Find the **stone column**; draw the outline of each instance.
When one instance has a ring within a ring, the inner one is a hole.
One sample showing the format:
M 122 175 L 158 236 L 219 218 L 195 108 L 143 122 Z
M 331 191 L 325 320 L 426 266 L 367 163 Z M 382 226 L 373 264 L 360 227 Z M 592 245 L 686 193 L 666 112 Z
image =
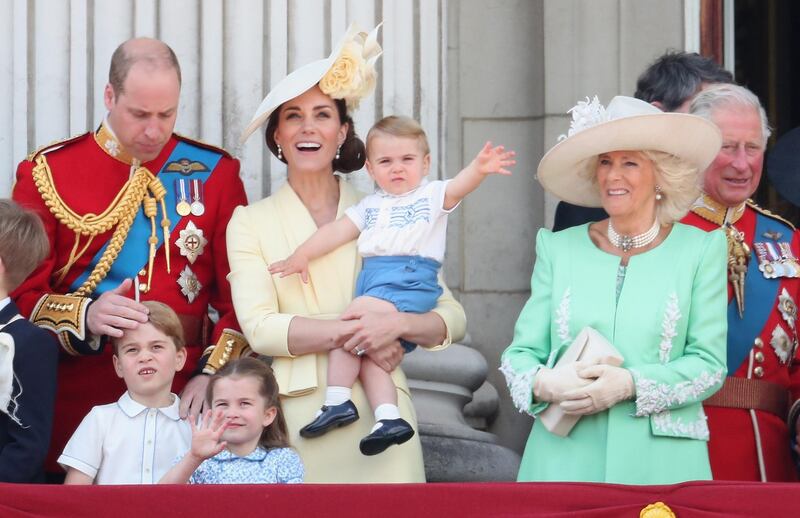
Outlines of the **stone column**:
M 485 429 L 487 422 L 496 414 L 498 403 L 498 394 L 490 384 L 486 383 L 487 362 L 479 352 L 462 344 L 454 344 L 442 351 L 430 352 L 419 349 L 405 357 L 402 366 L 407 376 L 417 414 L 425 461 L 426 477 L 429 482 L 480 481 L 515 480 L 519 465 L 519 456 L 513 451 L 498 444 L 497 436 L 472 426 Z

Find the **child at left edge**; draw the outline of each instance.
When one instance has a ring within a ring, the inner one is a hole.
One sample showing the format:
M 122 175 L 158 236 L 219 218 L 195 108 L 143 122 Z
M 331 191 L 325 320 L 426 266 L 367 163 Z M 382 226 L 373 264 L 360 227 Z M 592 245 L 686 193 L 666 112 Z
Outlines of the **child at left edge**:
M 56 387 L 58 344 L 52 335 L 22 317 L 9 295 L 48 255 L 49 243 L 43 224 L 36 214 L 23 209 L 11 200 L 1 199 L 0 204 L 0 482 L 33 483 L 45 481 L 43 467 L 50 440 Z
M 206 397 L 210 410 L 206 411 L 200 426 L 190 423 L 192 430 L 191 448 L 158 483 L 163 484 L 231 484 L 280 483 L 302 483 L 304 476 L 304 467 L 298 454 L 289 445 L 287 428 L 279 399 L 278 385 L 271 367 L 257 358 L 240 358 L 227 364 L 212 377 L 208 385 Z
M 396 312 L 424 313 L 433 309 L 442 290 L 437 277 L 444 257 L 447 216 L 467 195 L 476 189 L 491 174 L 510 175 L 509 167 L 515 165 L 514 152 L 487 142 L 471 163 L 450 180 L 426 182 L 431 160 L 426 134 L 419 123 L 408 117 L 388 116 L 375 123 L 368 133 L 366 141 L 366 167 L 379 189 L 347 210 L 344 216 L 320 228 L 288 257 L 269 266 L 269 273 L 284 276 L 300 272 L 303 281 L 308 283 L 308 262 L 358 237 L 358 250 L 363 259 L 362 269 L 356 284 L 355 297 L 340 318 L 347 319 L 366 312 Z M 359 418 L 357 409 L 350 398 L 354 380 L 360 379 L 375 416 L 375 425 L 359 446 L 363 455 L 377 455 L 392 445 L 404 443 L 415 435 L 412 426 L 400 416 L 396 390 L 391 375 L 366 356 L 368 347 L 360 349 L 352 338 L 340 348 L 330 350 L 325 402 L 312 421 L 300 430 L 301 437 L 314 438 L 334 428 L 350 424 Z M 401 339 L 405 351 L 409 352 L 417 346 Z

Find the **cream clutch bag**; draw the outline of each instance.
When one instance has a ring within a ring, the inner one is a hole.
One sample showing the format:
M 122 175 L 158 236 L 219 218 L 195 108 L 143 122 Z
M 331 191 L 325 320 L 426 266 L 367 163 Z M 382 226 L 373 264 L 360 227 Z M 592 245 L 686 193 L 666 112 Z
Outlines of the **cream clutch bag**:
M 584 327 L 554 366 L 562 365 L 580 360 L 589 360 L 606 357 L 610 358 L 609 364 L 618 367 L 623 364 L 623 357 L 609 341 L 595 329 L 589 326 Z M 537 416 L 548 431 L 559 436 L 566 437 L 579 419 L 579 415 L 566 415 L 559 404 L 555 403 L 550 405 Z

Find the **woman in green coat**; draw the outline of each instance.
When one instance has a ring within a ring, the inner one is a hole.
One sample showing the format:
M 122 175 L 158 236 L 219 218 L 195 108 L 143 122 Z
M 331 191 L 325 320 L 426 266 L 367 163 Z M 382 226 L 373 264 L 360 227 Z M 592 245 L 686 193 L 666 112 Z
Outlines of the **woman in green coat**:
M 583 206 L 603 206 L 610 219 L 553 233 L 542 229 L 537 236 L 536 260 L 531 283 L 531 296 L 518 318 L 513 342 L 503 354 L 501 363 L 515 406 L 534 417 L 553 404 L 580 419 L 564 437 L 551 432 L 536 418 L 527 444 L 517 480 L 583 481 L 634 484 L 665 484 L 711 478 L 707 449 L 708 429 L 701 402 L 721 387 L 726 369 L 726 238 L 721 231 L 707 233 L 677 222 L 699 196 L 699 177 L 718 152 L 722 140 L 717 127 L 695 116 L 663 112 L 637 99 L 615 96 L 606 110 L 596 98 L 573 107 L 570 134 L 550 150 L 540 162 L 538 176 L 545 189 L 563 200 Z M 620 367 L 608 358 L 592 361 L 557 362 L 583 328 L 589 326 L 604 336 L 624 358 Z

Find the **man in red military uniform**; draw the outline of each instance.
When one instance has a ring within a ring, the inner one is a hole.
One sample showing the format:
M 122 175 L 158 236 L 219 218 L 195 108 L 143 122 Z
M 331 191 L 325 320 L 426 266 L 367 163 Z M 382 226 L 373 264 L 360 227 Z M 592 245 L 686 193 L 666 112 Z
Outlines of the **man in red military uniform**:
M 769 133 L 766 117 L 757 97 L 744 87 L 720 84 L 700 92 L 692 103 L 691 113 L 705 117 L 719 125 L 723 138 L 722 148 L 703 176 L 703 195 L 682 222 L 710 231 L 721 227 L 728 239 L 729 306 L 728 319 L 728 376 L 722 389 L 704 403 L 710 431 L 709 452 L 714 479 L 731 480 L 793 481 L 798 479 L 792 462 L 790 429 L 795 429 L 800 403 L 800 365 L 798 361 L 797 314 L 796 302 L 800 293 L 800 234 L 787 222 L 752 203 L 749 199 L 758 186 L 762 172 L 764 152 Z
M 56 334 L 64 350 L 59 363 L 55 423 L 49 458 L 55 460 L 79 423 L 94 405 L 112 403 L 124 392 L 125 385 L 115 375 L 105 337 L 117 336 L 147 320 L 147 309 L 136 300 L 159 300 L 176 310 L 183 324 L 188 354 L 187 367 L 176 378 L 174 391 L 182 390 L 181 414 L 197 413 L 203 400 L 208 376 L 191 376 L 198 372 L 211 373 L 246 346 L 237 324 L 230 297 L 225 230 L 234 207 L 247 203 L 236 160 L 223 150 L 173 134 L 180 92 L 180 68 L 172 49 L 158 40 L 140 38 L 123 43 L 114 53 L 104 97 L 108 113 L 98 130 L 37 150 L 20 163 L 12 198 L 37 211 L 43 220 L 52 246 L 48 259 L 12 294 L 24 315 Z M 215 326 L 208 318 L 209 305 L 220 315 Z

